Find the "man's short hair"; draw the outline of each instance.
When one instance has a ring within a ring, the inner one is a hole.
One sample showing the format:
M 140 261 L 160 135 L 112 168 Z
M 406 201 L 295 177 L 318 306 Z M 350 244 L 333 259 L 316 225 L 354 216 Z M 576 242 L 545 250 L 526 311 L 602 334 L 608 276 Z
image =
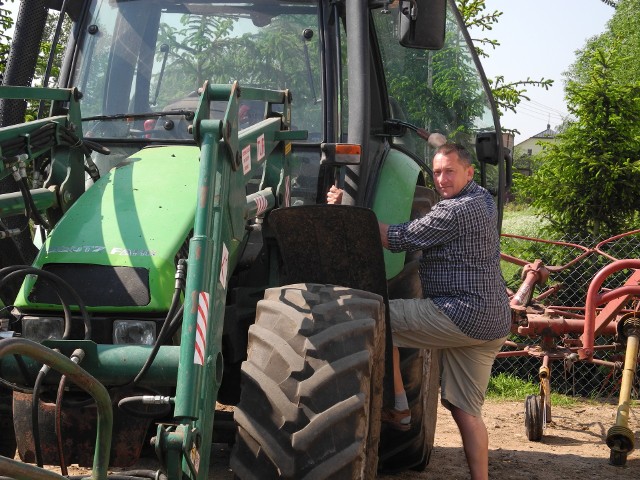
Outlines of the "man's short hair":
M 467 166 L 471 166 L 473 164 L 473 160 L 470 153 L 462 144 L 450 142 L 447 142 L 439 147 L 436 151 L 434 155 L 440 154 L 447 155 L 455 152 L 462 163 L 463 163 Z

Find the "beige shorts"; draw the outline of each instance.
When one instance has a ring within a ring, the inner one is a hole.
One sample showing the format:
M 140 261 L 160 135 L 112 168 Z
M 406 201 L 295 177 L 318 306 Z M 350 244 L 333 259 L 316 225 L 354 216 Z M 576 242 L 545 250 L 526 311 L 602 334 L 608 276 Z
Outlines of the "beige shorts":
M 443 405 L 448 408 L 453 405 L 474 416 L 480 416 L 483 403 L 491 372 L 492 365 L 506 338 L 487 341 L 474 339 L 466 335 L 429 299 L 404 299 L 402 300 L 390 300 L 390 318 L 394 345 L 400 347 L 435 349 L 440 351 L 441 398 Z

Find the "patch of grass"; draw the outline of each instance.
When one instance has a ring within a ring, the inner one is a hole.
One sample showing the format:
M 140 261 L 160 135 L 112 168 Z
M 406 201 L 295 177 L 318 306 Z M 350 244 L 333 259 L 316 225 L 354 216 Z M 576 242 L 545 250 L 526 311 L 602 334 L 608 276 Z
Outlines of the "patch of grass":
M 552 392 L 551 395 L 551 403 L 552 407 L 557 406 L 569 407 L 578 405 L 581 401 L 580 399 L 569 396 L 556 393 Z
M 534 384 L 532 381 L 527 381 L 506 373 L 501 373 L 496 376 L 492 376 L 490 379 L 488 388 L 486 394 L 487 398 L 496 398 L 508 400 L 514 400 L 523 399 L 530 394 L 535 394 L 539 392 L 539 386 Z
M 540 387 L 538 383 L 531 380 L 525 380 L 506 373 L 502 373 L 491 377 L 486 395 L 487 398 L 494 399 L 514 401 L 522 400 L 524 402 L 527 396 L 533 394 L 539 394 Z M 563 406 L 567 407 L 576 405 L 580 402 L 572 397 L 551 392 L 551 405 Z
M 532 208 L 513 204 L 506 204 L 503 216 L 502 229 L 503 233 L 533 237 L 540 236 L 541 229 L 546 224 L 546 220 L 536 214 Z

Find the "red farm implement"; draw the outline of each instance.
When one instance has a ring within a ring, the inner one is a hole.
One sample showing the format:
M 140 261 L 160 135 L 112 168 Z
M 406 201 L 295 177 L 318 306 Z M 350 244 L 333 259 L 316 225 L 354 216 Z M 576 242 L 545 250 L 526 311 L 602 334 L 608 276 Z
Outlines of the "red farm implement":
M 587 362 L 611 371 L 607 377 L 620 376 L 617 413 L 615 423 L 607 432 L 606 441 L 611 451 L 610 464 L 625 465 L 628 454 L 634 449 L 634 434 L 628 427 L 631 398 L 636 379 L 640 333 L 640 261 L 637 247 L 632 255 L 637 258 L 626 258 L 630 251 L 619 248 L 619 244 L 640 239 L 640 230 L 635 230 L 600 241 L 595 247 L 587 247 L 573 243 L 545 240 L 515 235 L 503 234 L 503 241 L 534 245 L 537 251 L 547 250 L 548 260 L 537 259 L 531 263 L 506 253 L 502 254 L 502 261 L 520 267 L 520 286 L 516 292 L 510 292 L 513 317 L 512 333 L 515 338 L 527 338 L 532 341 L 523 342 L 508 340 L 497 358 L 530 356 L 542 361 L 538 373 L 540 384 L 539 394 L 528 396 L 525 401 L 525 428 L 528 440 L 541 441 L 546 423 L 551 422 L 551 363 L 558 360 L 571 365 L 577 362 Z M 590 278 L 588 285 L 581 293 L 583 301 L 578 303 L 569 301 L 566 292 L 576 286 L 568 281 L 567 272 L 579 270 Z M 550 252 L 562 249 L 576 250 L 579 254 L 559 265 L 546 265 L 557 262 L 558 256 Z M 520 251 L 532 251 L 526 248 Z

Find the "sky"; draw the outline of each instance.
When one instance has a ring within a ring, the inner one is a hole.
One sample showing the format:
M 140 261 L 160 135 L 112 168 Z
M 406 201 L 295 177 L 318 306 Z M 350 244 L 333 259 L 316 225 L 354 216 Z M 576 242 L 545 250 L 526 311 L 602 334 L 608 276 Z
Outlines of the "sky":
M 488 48 L 490 59 L 481 59 L 487 78 L 503 75 L 506 82 L 530 79 L 553 79 L 555 84 L 547 90 L 539 87 L 527 87 L 526 94 L 531 101 L 523 101 L 517 108 L 517 113 L 506 112 L 501 118 L 502 128 L 517 129 L 521 133 L 515 137 L 515 145 L 546 129 L 548 123 L 553 128 L 561 124 L 563 117 L 567 115 L 564 97 L 564 73 L 575 60 L 575 52 L 583 47 L 588 39 L 605 31 L 607 22 L 616 10 L 599 0 L 486 0 L 485 14 L 497 11 L 503 12 L 493 30 L 482 32 L 478 29 L 470 31 L 472 38 L 488 38 L 497 40 L 501 45 L 494 49 Z
M 542 78 L 554 80 L 554 85 L 547 90 L 539 87 L 527 87 L 527 94 L 531 101 L 524 100 L 517 108 L 517 113 L 507 112 L 501 117 L 501 125 L 505 128 L 519 130 L 514 140 L 517 144 L 546 129 L 548 124 L 553 128 L 561 124 L 567 113 L 564 98 L 564 73 L 575 60 L 575 52 L 583 47 L 587 39 L 605 31 L 607 22 L 612 16 L 615 10 L 600 0 L 485 0 L 487 14 L 497 10 L 504 13 L 491 31 L 471 30 L 472 38 L 488 38 L 496 40 L 501 44 L 494 49 L 484 47 L 490 54 L 489 59 L 480 59 L 488 79 L 503 75 L 506 82 L 530 79 L 537 80 Z M 17 12 L 19 1 L 5 3 L 5 7 Z

